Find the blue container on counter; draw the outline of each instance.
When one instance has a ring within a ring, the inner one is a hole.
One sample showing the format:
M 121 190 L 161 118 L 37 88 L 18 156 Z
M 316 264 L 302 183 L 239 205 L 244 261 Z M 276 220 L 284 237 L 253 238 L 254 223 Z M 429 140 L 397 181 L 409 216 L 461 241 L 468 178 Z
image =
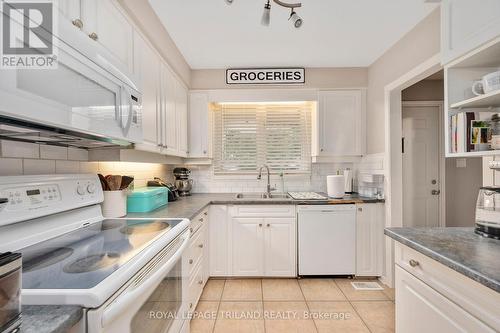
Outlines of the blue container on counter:
M 143 188 L 137 188 L 129 195 L 127 199 L 127 212 L 132 213 L 145 213 L 150 212 L 163 206 L 168 203 L 168 189 L 165 187 L 147 187 Z

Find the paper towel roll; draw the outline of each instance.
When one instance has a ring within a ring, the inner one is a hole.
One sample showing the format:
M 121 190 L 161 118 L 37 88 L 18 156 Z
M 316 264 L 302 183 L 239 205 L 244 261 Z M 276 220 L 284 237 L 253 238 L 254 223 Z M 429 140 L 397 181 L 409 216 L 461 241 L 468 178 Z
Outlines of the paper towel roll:
M 329 197 L 334 198 L 342 198 L 344 197 L 345 187 L 345 183 L 344 176 L 342 175 L 330 175 L 328 176 L 327 177 L 327 192 Z

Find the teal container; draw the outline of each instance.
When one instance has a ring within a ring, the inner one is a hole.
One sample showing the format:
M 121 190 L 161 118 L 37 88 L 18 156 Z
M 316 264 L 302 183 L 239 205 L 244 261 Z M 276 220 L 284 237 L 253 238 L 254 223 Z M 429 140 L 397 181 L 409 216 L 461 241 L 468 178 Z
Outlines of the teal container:
M 143 213 L 150 212 L 154 210 L 167 204 L 168 202 L 168 189 L 165 187 L 147 187 L 135 189 L 128 197 L 127 200 L 127 212 L 132 213 Z

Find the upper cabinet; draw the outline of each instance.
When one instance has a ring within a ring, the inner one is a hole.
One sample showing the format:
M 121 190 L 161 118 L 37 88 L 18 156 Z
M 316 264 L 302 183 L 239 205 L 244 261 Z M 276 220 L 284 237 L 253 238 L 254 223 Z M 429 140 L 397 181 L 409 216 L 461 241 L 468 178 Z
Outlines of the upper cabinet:
M 500 111 L 500 0 L 488 0 L 477 2 L 465 0 L 444 0 L 442 10 L 442 50 L 444 66 L 445 90 L 445 111 L 444 129 L 446 134 L 445 149 L 447 157 L 483 156 L 500 154 L 500 119 L 498 115 Z
M 133 59 L 134 51 L 133 47 L 134 29 L 132 25 L 114 0 L 60 0 L 58 6 L 62 16 L 89 38 L 93 40 L 108 52 L 103 55 L 114 67 L 126 72 L 125 74 L 133 72 Z
M 334 90 L 332 91 L 320 91 L 318 98 L 318 106 L 317 111 L 313 118 L 313 147 L 312 152 L 313 158 L 351 157 L 363 155 L 365 150 L 365 102 L 366 94 L 365 90 Z
M 209 98 L 207 92 L 190 92 L 189 97 L 189 112 L 188 117 L 189 121 L 189 158 L 210 158 L 209 146 Z
M 446 64 L 491 40 L 500 34 L 500 0 L 483 0 L 479 1 L 463 0 L 443 0 L 441 10 L 441 39 L 442 63 Z

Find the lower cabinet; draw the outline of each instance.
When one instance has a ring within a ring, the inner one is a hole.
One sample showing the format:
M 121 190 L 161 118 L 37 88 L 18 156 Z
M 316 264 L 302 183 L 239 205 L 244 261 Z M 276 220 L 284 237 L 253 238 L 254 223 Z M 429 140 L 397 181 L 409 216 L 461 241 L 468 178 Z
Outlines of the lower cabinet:
M 356 276 L 382 276 L 383 272 L 384 244 L 385 207 L 383 203 L 368 203 L 357 205 L 356 220 Z
M 210 251 L 210 276 L 258 276 L 281 277 L 296 277 L 296 219 L 294 206 L 250 205 L 241 206 L 236 205 L 232 206 L 211 206 L 211 221 L 209 235 Z

